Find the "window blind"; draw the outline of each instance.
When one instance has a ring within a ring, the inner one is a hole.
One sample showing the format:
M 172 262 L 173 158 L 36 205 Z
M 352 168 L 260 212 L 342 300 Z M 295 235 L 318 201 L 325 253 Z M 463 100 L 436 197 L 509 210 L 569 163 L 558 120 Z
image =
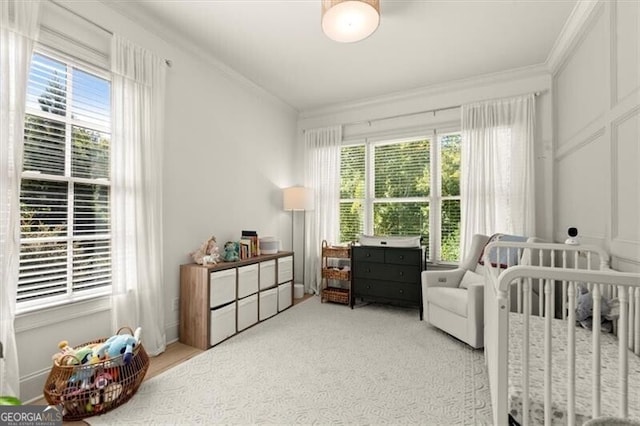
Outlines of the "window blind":
M 440 207 L 440 260 L 451 262 L 459 261 L 461 211 L 460 190 L 460 178 L 461 136 L 458 132 L 453 134 L 442 135 L 439 137 L 440 147 L 440 155 L 441 181 L 440 190 L 441 194 Z
M 356 241 L 359 235 L 363 233 L 364 229 L 364 218 L 363 203 L 365 195 L 365 145 L 344 146 L 341 150 L 341 164 L 340 171 L 341 175 L 340 184 L 340 242 Z
M 23 168 L 20 198 L 21 226 L 20 262 L 17 301 L 46 304 L 56 300 L 64 300 L 102 290 L 111 284 L 110 205 L 110 83 L 107 76 L 94 74 L 79 63 L 61 57 L 37 52 L 33 55 L 27 90 Z
M 340 232 L 341 242 L 354 241 L 360 234 L 391 235 L 422 235 L 427 257 L 432 260 L 459 261 L 460 227 L 460 133 L 440 134 L 433 132 L 433 136 L 414 140 L 370 143 L 342 147 L 341 154 Z

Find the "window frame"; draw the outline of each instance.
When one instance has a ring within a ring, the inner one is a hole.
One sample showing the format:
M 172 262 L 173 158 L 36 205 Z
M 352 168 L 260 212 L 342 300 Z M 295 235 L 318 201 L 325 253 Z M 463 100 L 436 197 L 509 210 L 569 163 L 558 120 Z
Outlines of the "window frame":
M 22 314 L 68 304 L 107 296 L 112 293 L 112 284 L 92 289 L 82 290 L 74 289 L 73 274 L 73 242 L 80 241 L 111 241 L 111 229 L 106 233 L 98 233 L 87 235 L 74 235 L 74 206 L 75 198 L 74 189 L 76 184 L 97 185 L 102 185 L 109 189 L 109 208 L 111 212 L 112 192 L 111 178 L 96 178 L 76 177 L 72 176 L 73 127 L 77 127 L 87 129 L 109 135 L 111 144 L 112 127 L 111 125 L 113 117 L 109 109 L 109 117 L 110 122 L 108 126 L 89 121 L 84 121 L 80 118 L 73 118 L 73 76 L 72 69 L 77 69 L 85 73 L 93 75 L 109 82 L 109 97 L 111 102 L 112 95 L 111 90 L 112 75 L 108 70 L 73 57 L 54 48 L 37 43 L 32 54 L 32 58 L 38 54 L 64 64 L 66 68 L 67 113 L 63 116 L 25 105 L 24 122 L 29 115 L 57 122 L 63 124 L 65 129 L 65 166 L 63 175 L 44 174 L 37 171 L 21 171 L 20 182 L 27 179 L 52 182 L 67 182 L 67 202 L 66 235 L 62 237 L 39 237 L 25 239 L 33 243 L 49 241 L 63 242 L 67 245 L 66 252 L 66 290 L 64 294 L 48 295 L 26 300 L 17 300 L 16 307 L 16 314 Z M 112 248 L 110 247 L 109 258 L 112 263 Z M 22 214 L 19 221 L 21 226 L 22 220 Z M 23 240 L 21 235 L 20 239 L 21 245 Z M 22 256 L 21 249 L 18 257 Z M 109 155 L 112 153 L 109 146 Z
M 377 140 L 354 140 L 343 143 L 342 148 L 353 146 L 365 146 L 364 172 L 365 180 L 365 188 L 364 199 L 354 198 L 340 198 L 338 204 L 361 201 L 363 211 L 363 234 L 373 235 L 374 204 L 379 203 L 390 202 L 394 203 L 413 202 L 426 203 L 429 207 L 429 241 L 424 245 L 428 247 L 429 257 L 427 261 L 434 264 L 453 265 L 461 261 L 441 261 L 442 213 L 442 202 L 449 200 L 461 200 L 461 196 L 442 195 L 442 187 L 441 138 L 448 135 L 461 134 L 460 125 L 431 129 L 426 132 L 409 137 L 395 138 L 391 137 Z M 388 198 L 375 198 L 375 174 L 374 165 L 375 147 L 380 146 L 419 141 L 428 139 L 430 143 L 430 191 L 428 196 L 422 197 Z

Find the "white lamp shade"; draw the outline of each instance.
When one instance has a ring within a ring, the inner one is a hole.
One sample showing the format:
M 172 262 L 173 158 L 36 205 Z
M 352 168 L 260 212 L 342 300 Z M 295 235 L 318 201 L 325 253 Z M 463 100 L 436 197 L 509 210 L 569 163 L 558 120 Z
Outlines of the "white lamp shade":
M 332 40 L 346 43 L 359 41 L 371 35 L 378 27 L 380 18 L 379 11 L 379 0 L 323 0 L 322 5 L 322 27 L 325 34 Z
M 313 190 L 311 189 L 299 186 L 296 186 L 283 189 L 283 210 L 313 210 L 314 208 Z

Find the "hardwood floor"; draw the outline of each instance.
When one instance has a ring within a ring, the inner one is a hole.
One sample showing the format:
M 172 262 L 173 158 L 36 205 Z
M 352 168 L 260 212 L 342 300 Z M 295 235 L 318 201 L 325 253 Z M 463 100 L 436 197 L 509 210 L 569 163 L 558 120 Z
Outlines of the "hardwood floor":
M 167 345 L 165 352 L 157 356 L 150 358 L 149 368 L 144 380 L 147 380 L 181 363 L 186 361 L 203 352 L 202 350 L 175 341 L 174 343 Z M 294 299 L 294 306 L 314 296 L 306 293 L 302 299 Z M 88 425 L 88 423 L 81 421 L 66 422 L 65 420 L 64 425 Z M 47 401 L 43 398 L 30 403 L 36 405 L 47 405 Z

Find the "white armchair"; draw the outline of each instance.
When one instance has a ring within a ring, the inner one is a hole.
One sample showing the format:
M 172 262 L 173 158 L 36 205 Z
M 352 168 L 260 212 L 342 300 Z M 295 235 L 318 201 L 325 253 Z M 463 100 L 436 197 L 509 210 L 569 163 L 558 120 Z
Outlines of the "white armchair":
M 464 260 L 457 269 L 437 271 L 422 271 L 422 290 L 424 317 L 426 321 L 466 343 L 474 348 L 484 347 L 484 276 L 476 273 L 481 254 L 490 237 L 478 234 L 473 237 L 471 247 Z

